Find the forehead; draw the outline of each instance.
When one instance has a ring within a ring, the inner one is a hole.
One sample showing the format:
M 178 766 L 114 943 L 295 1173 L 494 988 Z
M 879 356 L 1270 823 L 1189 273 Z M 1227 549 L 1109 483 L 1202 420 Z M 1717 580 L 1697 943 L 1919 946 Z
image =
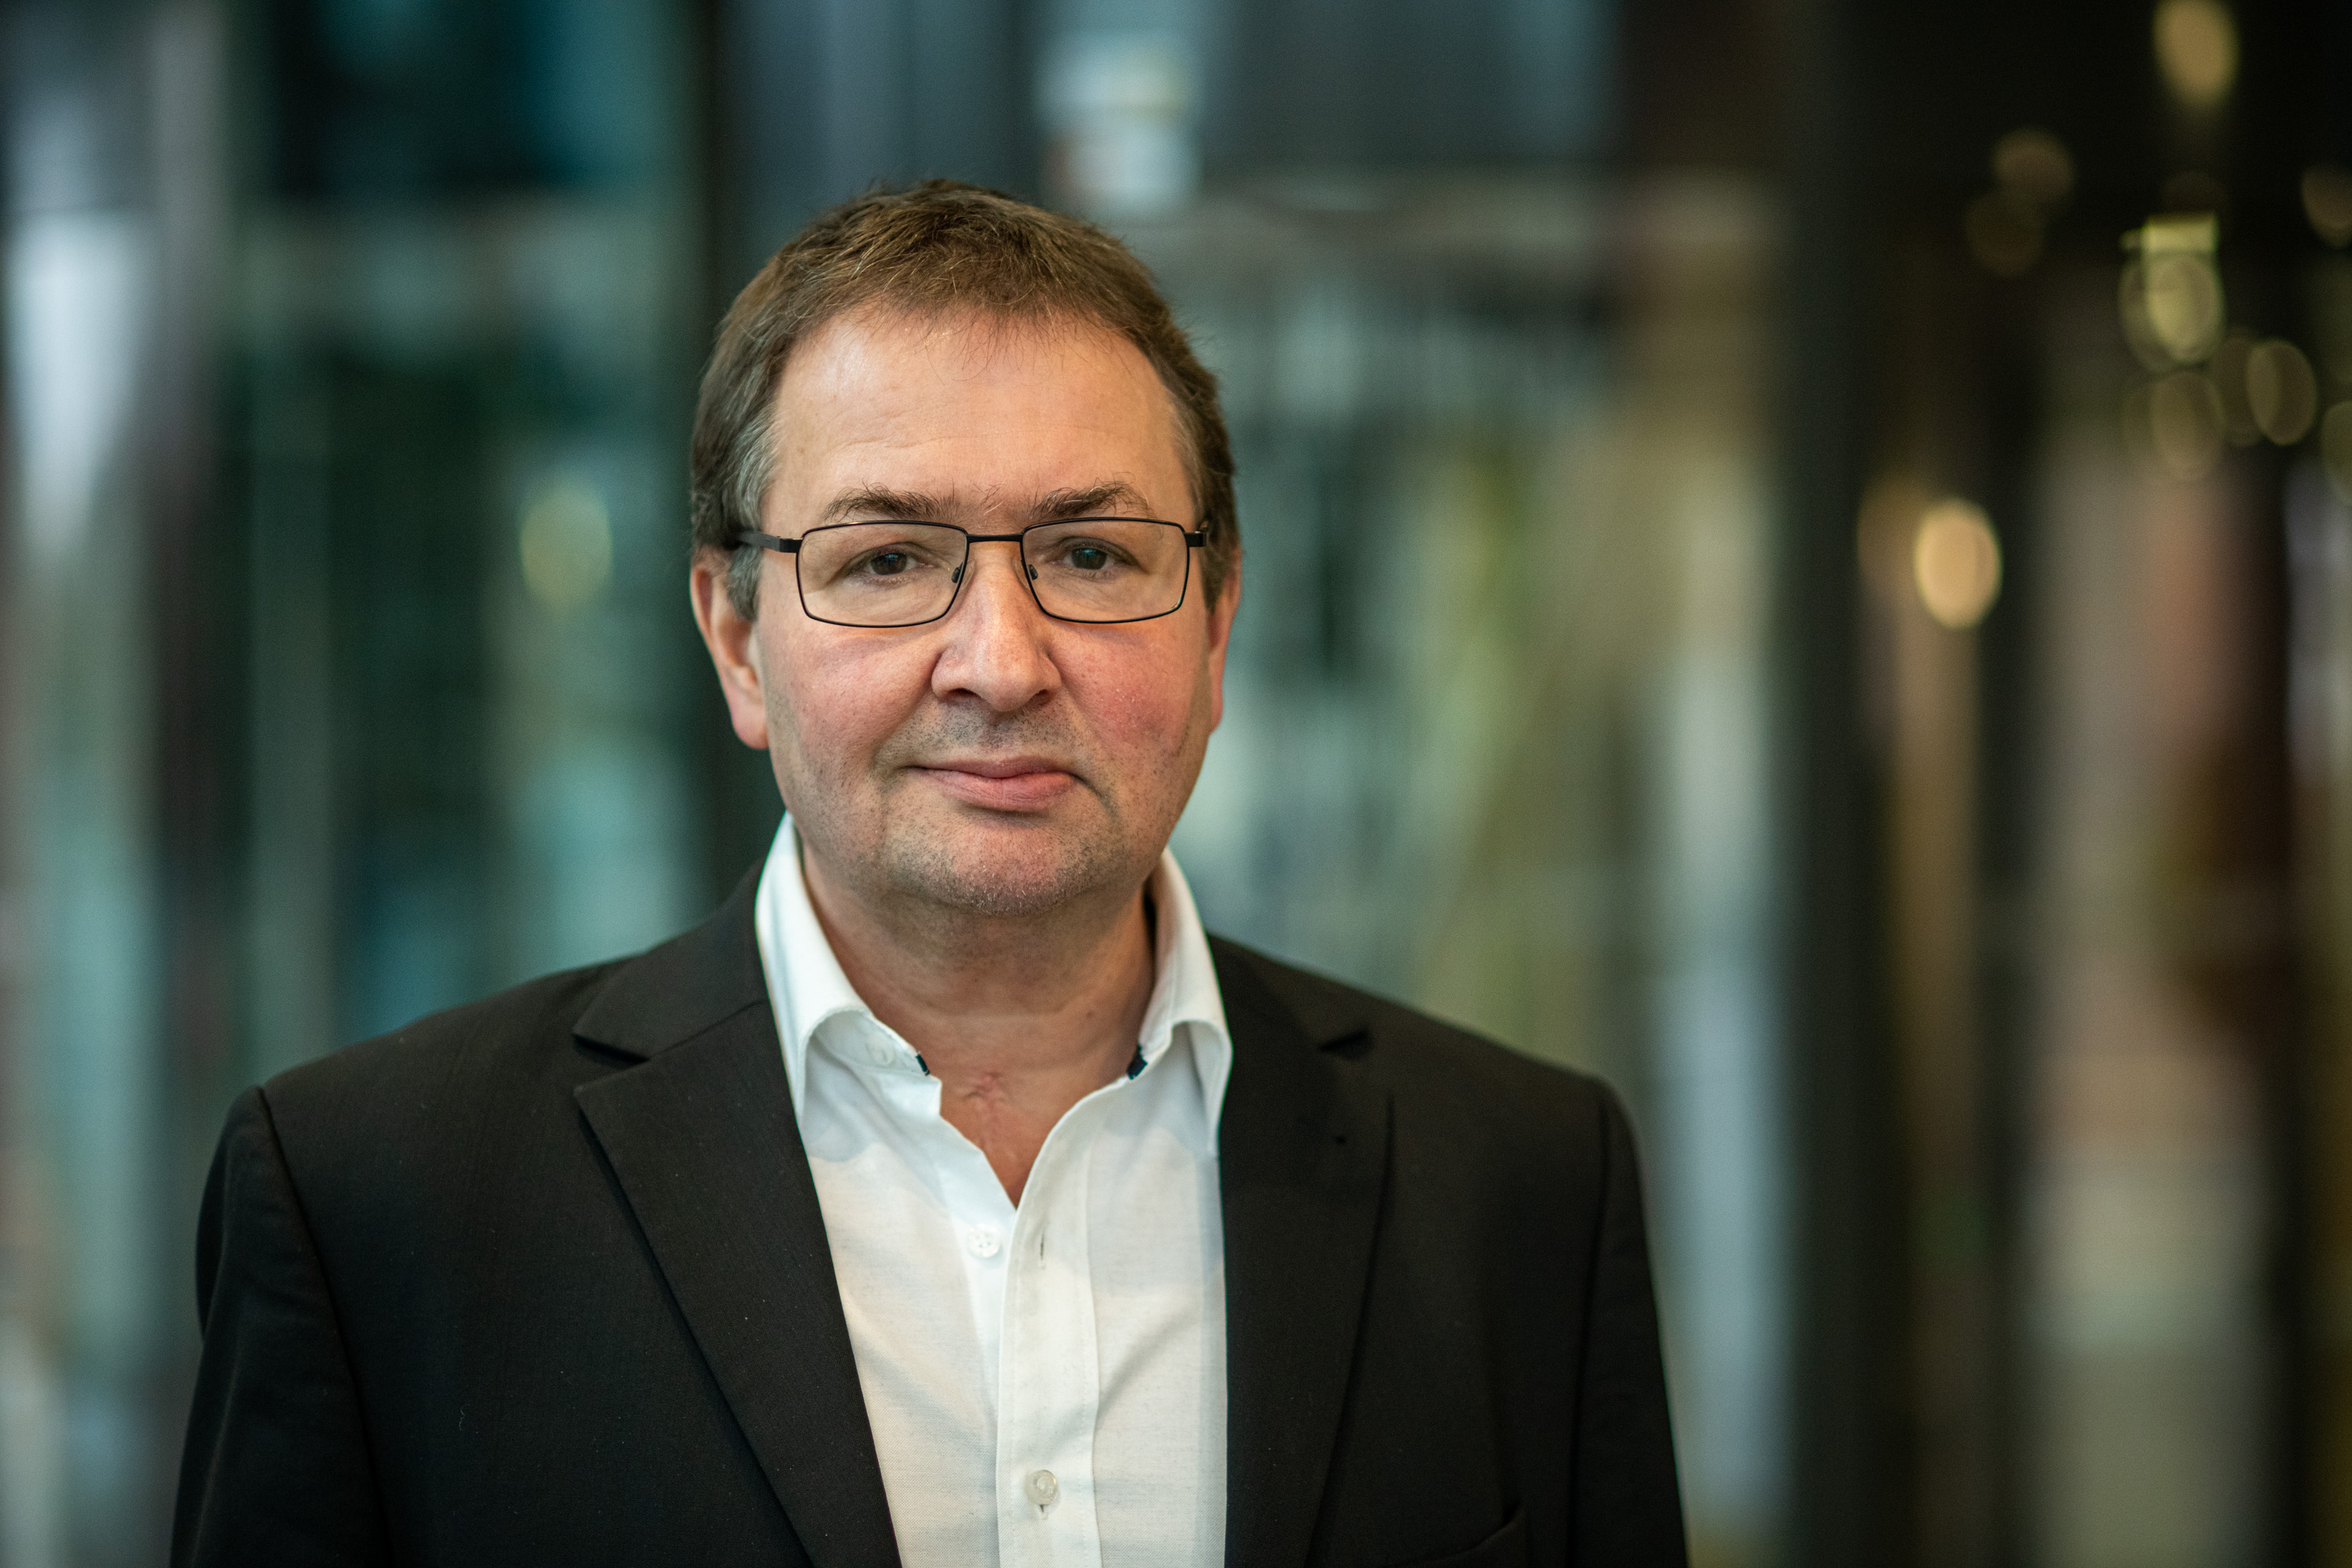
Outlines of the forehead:
M 1013 498 L 1116 482 L 1131 486 L 1162 510 L 1189 506 L 1174 402 L 1144 355 L 1123 336 L 1090 322 L 1012 319 L 972 312 L 923 313 L 872 306 L 826 321 L 796 345 L 779 381 L 773 406 L 775 500 L 822 504 L 824 494 L 856 485 L 884 485 L 973 500 L 984 495 Z

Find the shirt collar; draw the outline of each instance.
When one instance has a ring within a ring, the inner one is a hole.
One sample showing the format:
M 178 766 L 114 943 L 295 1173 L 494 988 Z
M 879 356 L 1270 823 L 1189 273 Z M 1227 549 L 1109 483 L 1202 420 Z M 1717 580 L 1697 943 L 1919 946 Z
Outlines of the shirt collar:
M 778 828 L 755 895 L 754 928 L 796 1110 L 805 1102 L 806 1063 L 811 1042 L 828 1020 L 846 1016 L 860 1019 L 879 1069 L 920 1072 L 923 1065 L 907 1043 L 876 1018 L 845 975 L 809 900 L 794 825 L 788 815 Z M 1155 910 L 1155 984 L 1136 1044 L 1147 1066 L 1166 1051 L 1180 1027 L 1185 1028 L 1211 1140 L 1214 1142 L 1232 1061 L 1231 1040 L 1212 955 L 1190 889 L 1171 853 L 1164 849 L 1150 885 Z

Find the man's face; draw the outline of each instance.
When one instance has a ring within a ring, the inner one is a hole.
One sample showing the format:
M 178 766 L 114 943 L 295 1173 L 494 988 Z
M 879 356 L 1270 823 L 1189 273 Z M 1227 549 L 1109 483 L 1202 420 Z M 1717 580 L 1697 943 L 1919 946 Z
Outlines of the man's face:
M 1213 605 L 1201 590 L 1197 558 L 1182 608 L 1159 620 L 1083 626 L 1045 616 L 1027 589 L 1015 545 L 974 544 L 955 607 L 939 622 L 898 629 L 851 628 L 811 620 L 796 590 L 792 557 L 766 555 L 756 622 L 746 626 L 727 608 L 712 561 L 697 566 L 696 600 L 740 739 L 766 749 L 814 868 L 862 896 L 991 915 L 1031 915 L 1092 895 L 1129 895 L 1149 874 L 1190 794 L 1222 707 L 1222 676 L 1237 584 Z M 869 310 L 834 320 L 796 347 L 776 393 L 773 479 L 763 507 L 763 531 L 794 537 L 819 524 L 887 519 L 951 522 L 974 534 L 1002 534 L 1064 516 L 1121 515 L 1196 523 L 1173 407 L 1148 362 L 1126 341 L 1100 328 Z

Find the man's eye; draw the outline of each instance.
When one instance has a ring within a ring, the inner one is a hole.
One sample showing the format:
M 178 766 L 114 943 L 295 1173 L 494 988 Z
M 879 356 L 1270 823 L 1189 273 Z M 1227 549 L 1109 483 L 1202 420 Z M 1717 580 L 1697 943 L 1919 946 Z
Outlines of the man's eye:
M 901 574 L 914 564 L 911 557 L 904 552 L 880 552 L 867 560 L 866 568 L 871 574 L 886 576 Z
M 1113 542 L 1097 539 L 1081 538 L 1059 542 L 1050 551 L 1048 559 L 1056 569 L 1085 574 L 1101 574 L 1131 564 L 1130 557 Z

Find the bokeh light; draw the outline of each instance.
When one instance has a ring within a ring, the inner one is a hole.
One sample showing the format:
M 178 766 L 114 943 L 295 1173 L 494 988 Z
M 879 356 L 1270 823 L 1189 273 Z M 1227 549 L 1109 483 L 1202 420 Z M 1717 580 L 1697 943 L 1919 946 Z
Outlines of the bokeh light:
M 2300 186 L 2305 213 L 2315 234 L 2329 246 L 2340 248 L 2352 242 L 2352 172 L 2336 163 L 2321 163 L 2305 170 Z
M 594 600 L 610 582 L 612 563 L 612 535 L 608 511 L 596 489 L 575 477 L 551 479 L 537 491 L 524 510 L 519 531 L 519 553 L 523 580 L 533 599 L 557 612 L 572 610 Z
M 2210 214 L 2153 219 L 2132 237 L 2139 256 L 2124 269 L 2119 303 L 2128 342 L 2144 364 L 2152 370 L 2202 363 L 2219 347 L 2227 320 L 2222 283 L 2212 258 L 2217 225 Z
M 2292 445 L 2306 436 L 2318 412 L 2318 384 L 2308 360 L 2294 344 L 2276 339 L 2255 344 L 2248 353 L 2245 370 L 2246 401 L 2252 420 L 2265 437 L 2278 445 Z
M 2239 40 L 2234 18 L 2228 8 L 2213 0 L 2162 0 L 2153 18 L 2155 52 L 2165 82 L 2178 100 L 2193 110 L 2211 110 L 2226 100 L 2234 85 L 2239 65 Z
M 1922 604 L 1937 622 L 1954 630 L 1974 626 L 1997 599 L 2002 573 L 1999 541 L 1985 512 L 1972 501 L 1949 497 L 1931 506 L 1920 519 L 1913 542 L 1913 577 Z

